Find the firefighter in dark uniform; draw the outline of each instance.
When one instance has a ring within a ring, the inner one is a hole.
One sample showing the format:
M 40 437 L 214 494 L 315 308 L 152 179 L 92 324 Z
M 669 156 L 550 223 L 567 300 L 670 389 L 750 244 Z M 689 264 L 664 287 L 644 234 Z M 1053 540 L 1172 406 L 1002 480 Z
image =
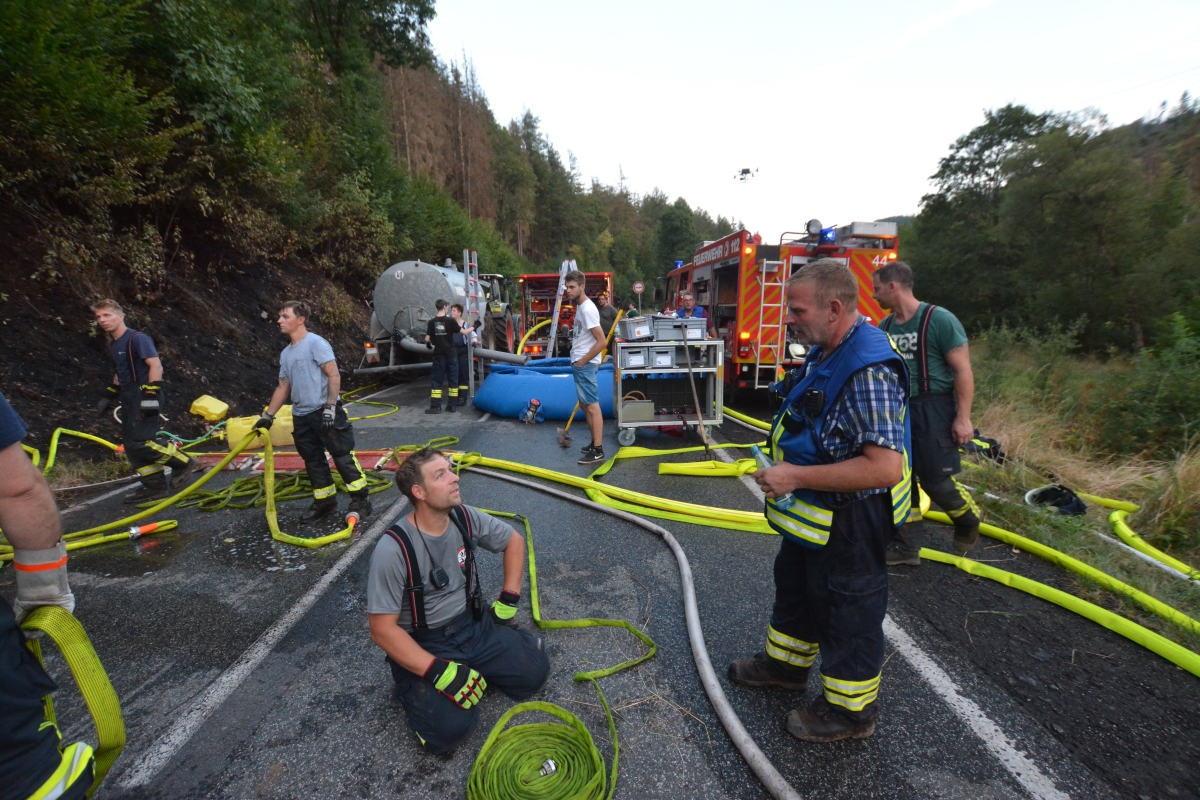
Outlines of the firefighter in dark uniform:
M 126 498 L 126 502 L 138 502 L 165 496 L 172 490 L 181 488 L 186 478 L 199 468 L 199 461 L 179 452 L 173 442 L 165 444 L 157 441 L 160 414 L 165 408 L 163 368 L 153 341 L 147 334 L 128 328 L 124 322 L 125 315 L 120 305 L 112 300 L 104 299 L 91 306 L 97 324 L 109 337 L 108 352 L 113 371 L 112 381 L 103 388 L 97 410 L 102 416 L 118 399 L 122 408 L 121 419 L 122 440 L 125 455 L 140 477 L 142 486 L 140 491 Z M 172 473 L 169 482 L 166 476 L 165 467 L 171 467 Z
M 460 404 L 465 405 L 470 394 L 470 372 L 472 360 L 469 355 L 468 338 L 472 347 L 479 347 L 478 329 L 482 326 L 484 320 L 480 319 L 470 326 L 463 324 L 465 309 L 462 304 L 456 303 L 451 306 L 451 317 L 460 327 L 460 331 L 451 336 L 455 347 L 458 373 L 458 400 Z
M 770 527 L 783 536 L 774 567 L 776 595 L 767 633 L 765 652 L 729 664 L 728 679 L 741 685 L 805 691 L 811 666 L 820 653 L 823 694 L 805 708 L 790 711 L 786 723 L 788 732 L 803 741 L 822 742 L 868 737 L 874 733 L 884 649 L 883 623 L 888 597 L 885 550 L 896 528 L 909 514 L 911 481 L 907 411 L 908 374 L 905 362 L 888 337 L 857 313 L 857 282 L 848 268 L 830 258 L 805 265 L 786 285 L 787 322 L 800 341 L 813 346 L 803 367 L 791 372 L 777 389 L 785 398 L 769 432 L 774 466 L 758 470 L 754 476 L 767 497 L 765 513 Z
M 952 477 L 961 471 L 959 447 L 972 441 L 973 428 L 970 416 L 974 387 L 966 334 L 957 318 L 946 309 L 917 300 L 913 294 L 914 275 L 909 265 L 896 261 L 873 272 L 874 296 L 883 308 L 893 311 L 880 322 L 880 328 L 891 336 L 909 365 L 911 379 L 910 400 L 913 448 L 913 471 L 918 485 L 951 519 L 954 526 L 953 546 L 960 555 L 967 555 L 978 539 L 981 521 L 979 508 L 969 492 Z M 923 526 L 919 509 L 914 507 L 909 523 L 899 529 L 886 557 L 888 565 L 919 565 Z
M 445 299 L 438 299 L 435 304 L 436 315 L 428 321 L 425 342 L 427 346 L 433 350 L 433 357 L 431 367 L 431 404 L 425 413 L 430 414 L 440 414 L 443 392 L 447 397 L 447 412 L 454 412 L 457 405 L 459 389 L 458 360 L 453 341 L 453 335 L 460 332 L 459 324 L 448 314 L 449 304 Z

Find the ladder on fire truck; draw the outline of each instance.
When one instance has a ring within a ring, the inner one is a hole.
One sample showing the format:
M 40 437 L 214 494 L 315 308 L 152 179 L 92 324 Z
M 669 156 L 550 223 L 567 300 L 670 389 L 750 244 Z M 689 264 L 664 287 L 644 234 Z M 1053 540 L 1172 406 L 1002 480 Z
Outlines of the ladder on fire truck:
M 764 259 L 761 264 L 759 277 L 761 289 L 754 380 L 754 390 L 766 388 L 777 379 L 778 367 L 783 363 L 786 344 L 786 302 L 785 291 L 786 273 L 783 262 Z M 778 303 L 767 303 L 769 289 L 778 289 Z M 762 373 L 763 365 L 772 368 L 768 377 L 764 380 Z M 774 335 L 768 337 L 768 325 L 773 331 Z M 763 357 L 769 355 L 769 360 Z M 768 281 L 769 276 L 774 280 Z
M 560 269 L 550 333 L 550 358 L 557 355 L 556 348 L 558 337 L 558 326 L 562 304 L 563 293 L 565 288 L 565 278 L 568 273 L 576 269 L 576 263 L 574 259 L 562 261 Z

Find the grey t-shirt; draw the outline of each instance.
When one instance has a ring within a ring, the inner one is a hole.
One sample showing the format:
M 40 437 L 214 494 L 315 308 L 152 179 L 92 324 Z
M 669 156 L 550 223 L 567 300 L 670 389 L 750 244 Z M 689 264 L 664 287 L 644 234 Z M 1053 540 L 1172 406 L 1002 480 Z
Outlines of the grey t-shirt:
M 419 532 L 405 514 L 394 522 L 403 529 L 411 541 L 425 587 L 424 600 L 426 623 L 430 628 L 446 625 L 467 609 L 466 594 L 465 551 L 461 534 L 452 520 L 444 533 L 439 537 Z M 367 611 L 371 614 L 400 614 L 399 625 L 406 629 L 411 629 L 411 612 L 405 599 L 405 590 L 408 585 L 405 561 L 398 543 L 386 532 L 376 544 L 370 563 L 367 587 Z M 477 545 L 493 553 L 504 551 L 513 532 L 510 525 L 465 505 Z M 450 580 L 442 590 L 435 589 L 430 579 L 433 561 L 441 566 Z
M 317 334 L 310 332 L 297 343 L 290 344 L 281 352 L 279 377 L 288 379 L 291 385 L 290 394 L 293 416 L 299 416 L 314 412 L 326 404 L 328 389 L 328 378 L 320 366 L 336 359 L 329 342 Z

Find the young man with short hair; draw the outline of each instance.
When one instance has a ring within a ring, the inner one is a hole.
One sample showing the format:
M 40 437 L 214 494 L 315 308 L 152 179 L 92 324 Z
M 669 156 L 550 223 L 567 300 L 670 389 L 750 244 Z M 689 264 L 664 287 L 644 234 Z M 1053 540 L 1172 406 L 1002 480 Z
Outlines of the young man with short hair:
M 435 304 L 436 315 L 428 321 L 425 342 L 427 346 L 433 348 L 433 358 L 431 368 L 431 404 L 425 413 L 430 414 L 440 414 L 442 397 L 444 392 L 448 395 L 446 412 L 453 413 L 456 409 L 459 387 L 458 361 L 453 338 L 461 330 L 459 324 L 448 315 L 449 303 L 443 299 L 438 299 Z
M 959 320 L 949 310 L 917 300 L 913 293 L 914 273 L 905 262 L 895 261 L 873 272 L 874 297 L 884 309 L 892 311 L 878 326 L 892 337 L 909 366 L 913 456 L 913 472 L 921 489 L 951 518 L 954 528 L 953 546 L 958 553 L 965 556 L 978 540 L 982 513 L 972 497 L 952 476 L 962 470 L 958 447 L 972 440 L 973 428 L 970 417 L 974 388 L 967 337 Z M 899 528 L 886 556 L 888 565 L 919 565 L 924 526 L 919 510 L 915 508 L 909 522 Z
M 113 369 L 112 381 L 103 388 L 97 410 L 102 415 L 118 400 L 122 408 L 121 427 L 125 455 L 141 479 L 142 489 L 124 499 L 126 503 L 137 503 L 164 497 L 172 491 L 182 487 L 186 478 L 200 467 L 198 460 L 179 452 L 173 442 L 165 444 L 157 440 L 161 413 L 165 408 L 163 367 L 152 339 L 148 334 L 126 327 L 123 308 L 115 300 L 103 299 L 91 306 L 97 325 L 107 334 L 109 359 Z M 169 482 L 164 471 L 171 466 L 172 473 Z
M 520 701 L 530 696 L 544 684 L 550 669 L 541 636 L 514 623 L 524 574 L 525 540 L 511 526 L 462 503 L 458 476 L 445 452 L 426 447 L 407 456 L 395 473 L 396 486 L 412 505 L 412 512 L 399 518 L 377 542 L 370 563 L 367 587 L 367 608 L 371 638 L 385 653 L 394 679 L 396 696 L 405 709 L 409 725 L 426 749 L 435 754 L 447 753 L 466 737 L 478 721 L 478 704 L 489 685 Z M 477 548 L 503 554 L 503 585 L 499 598 L 484 612 L 474 560 Z
M 463 322 L 465 311 L 464 305 L 456 303 L 451 306 L 451 316 L 455 323 L 460 326 L 460 332 L 452 336 L 456 352 L 458 379 L 458 399 L 465 405 L 470 392 L 470 377 L 471 361 L 468 350 L 468 338 L 472 347 L 479 347 L 478 329 L 483 323 L 482 319 L 476 321 L 473 326 L 464 327 Z
M 580 405 L 583 409 L 591 436 L 591 442 L 582 448 L 578 464 L 589 465 L 602 463 L 604 459 L 602 444 L 603 420 L 599 397 L 597 374 L 606 342 L 601 326 L 598 308 L 586 295 L 586 277 L 580 270 L 573 270 L 565 276 L 565 292 L 567 300 L 575 305 L 571 359 L 573 376 Z
M 372 512 L 365 475 L 354 453 L 355 443 L 353 429 L 340 400 L 340 375 L 332 348 L 326 339 L 307 330 L 306 322 L 310 312 L 307 304 L 299 301 L 287 301 L 280 306 L 278 321 L 280 331 L 291 340 L 281 353 L 278 383 L 266 410 L 254 426 L 266 432 L 272 426 L 275 414 L 290 399 L 292 403 L 293 441 L 303 460 L 313 490 L 314 502 L 300 518 L 301 522 L 313 522 L 337 510 L 336 490 L 326 456 L 328 450 L 351 498 L 348 510 L 364 518 Z

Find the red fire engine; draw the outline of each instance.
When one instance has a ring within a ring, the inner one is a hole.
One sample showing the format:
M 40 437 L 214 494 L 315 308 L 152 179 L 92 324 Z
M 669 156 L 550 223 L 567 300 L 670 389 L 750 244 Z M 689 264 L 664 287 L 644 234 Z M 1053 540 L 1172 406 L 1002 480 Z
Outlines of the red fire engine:
M 783 288 L 788 278 L 803 265 L 820 258 L 832 258 L 848 265 L 859 282 L 858 309 L 876 323 L 885 315 L 872 296 L 871 272 L 897 258 L 898 232 L 895 222 L 853 222 L 846 226 L 824 228 L 815 220 L 809 222 L 804 233 L 785 232 L 777 245 L 762 244 L 760 237 L 741 230 L 699 247 L 691 262 L 673 270 L 666 277 L 665 308 L 671 312 L 679 307 L 679 296 L 684 290 L 692 292 L 698 306 L 703 307 L 726 343 L 726 402 L 740 390 L 766 388 L 784 370 L 803 363 L 805 348 L 790 339 L 785 323 L 786 307 Z
M 518 276 L 519 298 L 513 298 L 514 302 L 520 302 L 519 319 L 520 337 L 540 323 L 552 320 L 557 294 L 561 291 L 559 274 L 545 274 L 526 274 Z M 558 356 L 569 354 L 569 333 L 573 323 L 575 306 L 564 299 L 560 311 L 557 350 Z M 548 324 L 532 334 L 522 349 L 522 353 L 538 359 L 547 356 L 550 349 L 551 332 Z M 586 281 L 585 292 L 588 297 L 594 299 L 602 292 L 612 296 L 613 272 L 589 272 L 584 274 Z

